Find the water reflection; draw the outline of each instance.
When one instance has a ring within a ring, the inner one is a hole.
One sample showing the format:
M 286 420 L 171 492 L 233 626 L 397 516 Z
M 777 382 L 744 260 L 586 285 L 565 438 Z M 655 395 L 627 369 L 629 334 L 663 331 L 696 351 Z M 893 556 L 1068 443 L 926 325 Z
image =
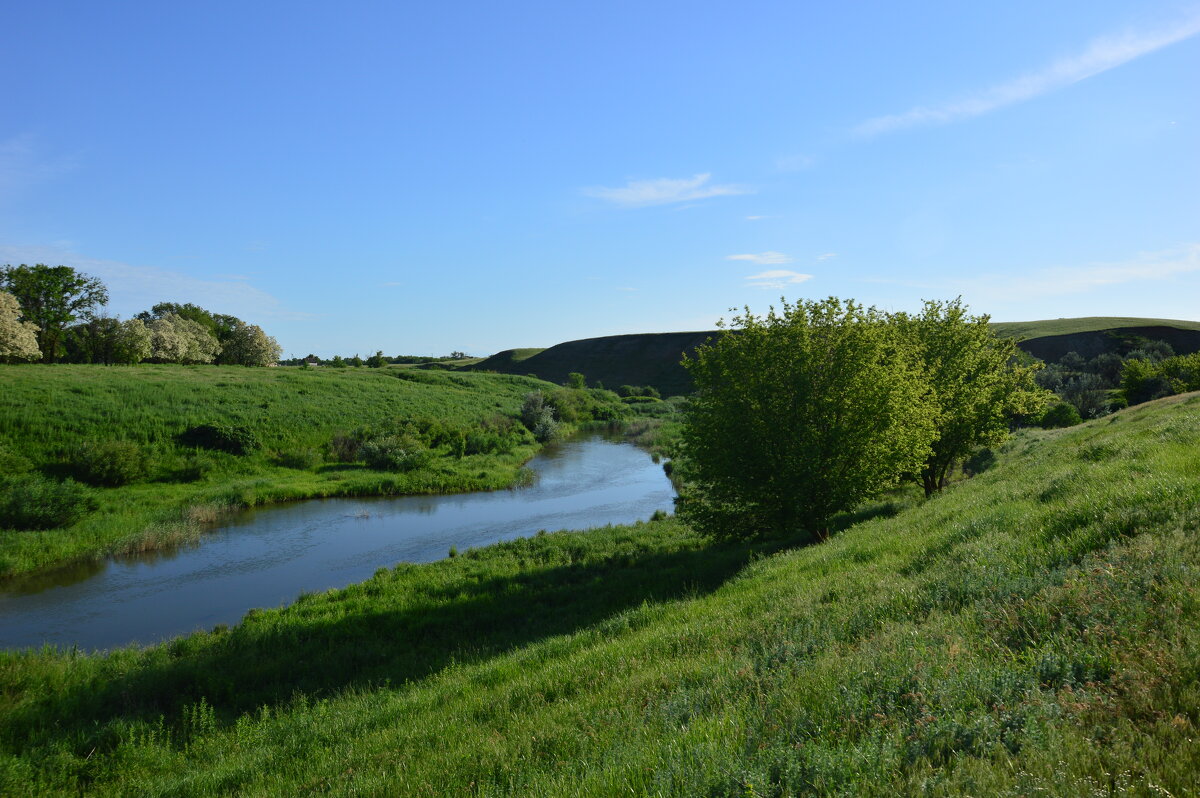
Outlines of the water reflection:
M 366 579 L 380 567 L 401 561 L 426 562 L 445 557 L 452 545 L 460 551 L 545 530 L 578 529 L 643 520 L 673 505 L 673 490 L 661 467 L 633 446 L 596 437 L 549 446 L 528 465 L 537 477 L 529 487 L 485 493 L 391 498 L 316 500 L 251 510 L 232 519 L 198 545 L 75 566 L 7 585 L 0 595 L 0 647 L 53 644 L 94 649 L 156 641 L 220 623 L 235 624 L 248 609 L 286 604 L 302 592 L 326 590 Z

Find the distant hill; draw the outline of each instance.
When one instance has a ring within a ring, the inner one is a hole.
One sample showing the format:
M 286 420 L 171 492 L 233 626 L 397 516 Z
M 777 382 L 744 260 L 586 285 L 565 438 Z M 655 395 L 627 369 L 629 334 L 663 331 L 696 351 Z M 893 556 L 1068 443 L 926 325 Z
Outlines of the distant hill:
M 591 386 L 601 381 L 606 388 L 615 389 L 622 385 L 653 385 L 665 396 L 689 393 L 692 386 L 689 376 L 680 364 L 681 357 L 720 331 L 629 334 L 585 339 L 561 343 L 546 349 L 507 349 L 464 369 L 534 375 L 549 382 L 564 383 L 569 372 L 583 372 Z M 1082 318 L 994 323 L 998 335 L 1017 338 L 1021 348 L 1038 358 L 1053 362 L 1072 350 L 1089 359 L 1103 352 L 1135 348 L 1137 338 L 1166 341 L 1179 355 L 1200 351 L 1200 322 L 1179 320 L 1115 317 L 1086 317 Z

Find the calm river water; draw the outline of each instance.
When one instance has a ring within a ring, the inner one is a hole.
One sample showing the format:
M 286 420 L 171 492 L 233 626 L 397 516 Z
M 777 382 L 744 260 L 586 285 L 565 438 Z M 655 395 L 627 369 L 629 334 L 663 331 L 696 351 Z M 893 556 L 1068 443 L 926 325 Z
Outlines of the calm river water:
M 549 446 L 527 465 L 538 477 L 530 487 L 486 493 L 392 498 L 315 500 L 250 510 L 203 538 L 199 544 L 170 552 L 104 561 L 6 585 L 0 596 L 0 648 L 52 645 L 97 649 L 151 643 L 221 623 L 234 624 L 251 608 L 286 605 L 303 592 L 321 591 L 365 580 L 379 568 L 401 561 L 426 562 L 446 557 L 452 545 L 461 551 L 546 530 L 581 529 L 647 519 L 657 510 L 671 511 L 674 492 L 661 467 L 633 445 L 591 437 Z

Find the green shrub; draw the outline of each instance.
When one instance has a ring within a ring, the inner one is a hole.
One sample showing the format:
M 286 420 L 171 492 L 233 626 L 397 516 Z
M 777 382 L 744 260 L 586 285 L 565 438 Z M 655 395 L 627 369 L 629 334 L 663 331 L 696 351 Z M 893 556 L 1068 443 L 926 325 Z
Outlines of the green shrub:
M 32 464 L 28 459 L 21 455 L 0 444 L 0 479 L 11 476 L 28 472 L 32 469 Z
M 242 455 L 259 448 L 261 444 L 253 431 L 246 426 L 227 424 L 202 424 L 189 428 L 179 435 L 178 440 L 183 445 L 222 451 L 237 455 Z
M 1046 410 L 1041 419 L 1041 426 L 1045 429 L 1051 429 L 1067 427 L 1081 423 L 1082 419 L 1077 409 L 1069 403 L 1063 402 L 1053 406 Z
M 115 487 L 127 484 L 143 477 L 146 473 L 145 456 L 138 445 L 128 441 L 110 440 L 108 441 L 88 441 L 78 447 L 71 457 L 70 469 L 74 477 L 80 481 L 97 486 Z
M 349 463 L 358 461 L 361 441 L 351 434 L 343 432 L 336 432 L 329 443 L 330 454 L 335 461 L 342 463 Z
M 27 530 L 42 530 L 68 526 L 96 507 L 94 499 L 85 487 L 69 479 L 60 483 L 46 478 L 39 474 L 26 474 L 7 480 L 0 489 L 0 527 Z
M 433 453 L 420 441 L 410 435 L 389 435 L 365 441 L 360 448 L 360 454 L 369 467 L 376 470 L 407 472 L 427 465 L 433 459 Z
M 274 458 L 274 462 L 278 465 L 288 468 L 300 470 L 307 470 L 315 468 L 323 462 L 322 452 L 314 448 L 304 448 L 290 451 L 277 453 Z

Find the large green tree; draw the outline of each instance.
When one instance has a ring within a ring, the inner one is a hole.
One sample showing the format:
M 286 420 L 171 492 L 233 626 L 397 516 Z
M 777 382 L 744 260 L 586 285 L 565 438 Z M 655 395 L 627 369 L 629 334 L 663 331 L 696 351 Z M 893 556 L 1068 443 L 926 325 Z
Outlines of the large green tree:
M 43 362 L 54 362 L 58 355 L 65 327 L 80 318 L 91 318 L 94 311 L 108 303 L 108 293 L 101 281 L 63 265 L 53 267 L 43 264 L 28 265 L 22 264 L 15 267 L 8 265 L 0 269 L 0 289 L 11 293 L 19 302 L 25 320 L 39 327 L 37 338 Z
M 0 362 L 12 362 L 34 360 L 41 357 L 37 342 L 37 327 L 31 323 L 21 320 L 22 313 L 17 299 L 10 293 L 0 291 Z
M 923 364 L 936 433 L 928 457 L 918 473 L 927 497 L 944 486 L 949 469 L 979 446 L 996 444 L 1007 436 L 1013 417 L 1035 413 L 1045 402 L 1046 392 L 1038 388 L 1033 380 L 1036 366 L 1022 365 L 1014 339 L 996 337 L 989 326 L 990 316 L 972 316 L 959 298 L 952 301 L 927 301 L 919 314 L 895 313 L 890 320 L 916 350 Z
M 707 532 L 722 536 L 745 536 L 766 531 L 806 531 L 823 539 L 831 516 L 896 483 L 904 473 L 915 471 L 927 459 L 933 434 L 933 415 L 916 352 L 880 311 L 834 298 L 783 305 L 760 318 L 747 311 L 683 362 L 698 389 L 685 414 L 681 471 L 685 483 L 679 507 L 680 516 Z

